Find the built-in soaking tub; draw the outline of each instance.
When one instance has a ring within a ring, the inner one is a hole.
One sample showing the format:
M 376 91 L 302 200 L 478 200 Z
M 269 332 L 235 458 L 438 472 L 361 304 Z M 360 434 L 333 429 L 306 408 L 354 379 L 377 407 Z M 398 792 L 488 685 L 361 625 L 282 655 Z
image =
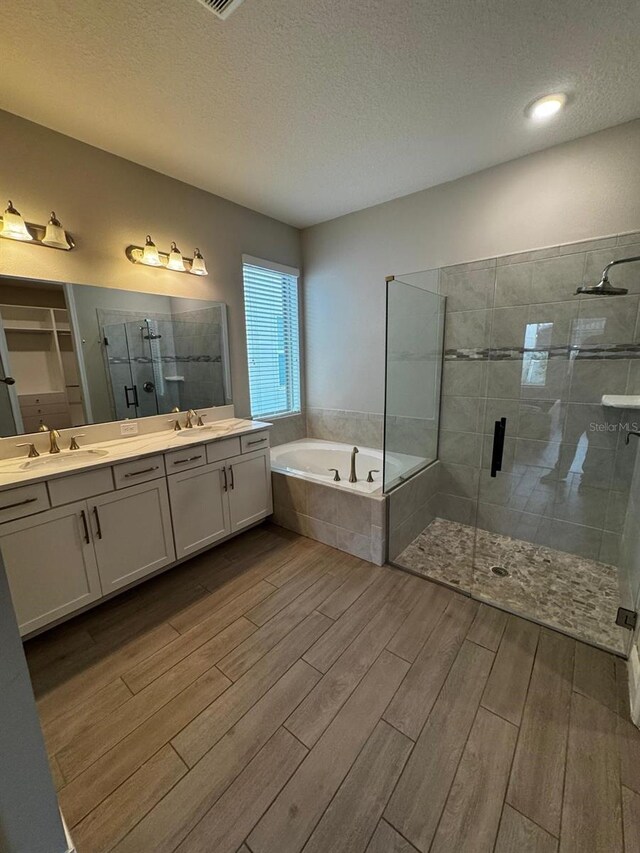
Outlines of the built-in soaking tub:
M 357 483 L 348 482 L 353 445 L 316 439 L 303 439 L 271 448 L 271 461 L 272 471 L 295 476 L 347 490 L 370 495 L 381 494 L 383 479 L 383 452 L 377 449 L 358 446 L 359 451 L 356 455 L 356 465 Z M 425 466 L 425 459 L 405 454 L 387 453 L 386 483 L 395 483 L 407 478 Z M 337 468 L 341 481 L 336 482 L 332 470 Z M 373 482 L 366 482 L 370 471 Z
M 317 482 L 365 494 L 373 494 L 382 490 L 383 451 L 370 448 L 359 448 L 359 452 L 356 456 L 356 468 L 358 479 L 357 483 L 349 483 L 350 460 L 353 446 L 334 442 L 314 439 L 304 439 L 271 448 L 271 461 L 272 471 L 293 475 Z M 331 468 L 337 468 L 341 481 L 335 482 Z M 370 470 L 374 481 L 369 483 L 366 479 Z
M 380 565 L 386 561 L 387 541 L 386 499 L 382 491 L 383 455 L 381 450 L 360 446 L 356 459 L 357 483 L 348 482 L 353 445 L 314 439 L 304 439 L 273 447 L 271 453 L 275 523 L 339 549 Z M 398 454 L 387 457 L 387 476 L 399 477 L 410 476 L 419 461 L 414 457 Z M 341 481 L 335 482 L 329 468 L 337 468 Z M 367 483 L 368 471 L 372 471 L 373 483 Z

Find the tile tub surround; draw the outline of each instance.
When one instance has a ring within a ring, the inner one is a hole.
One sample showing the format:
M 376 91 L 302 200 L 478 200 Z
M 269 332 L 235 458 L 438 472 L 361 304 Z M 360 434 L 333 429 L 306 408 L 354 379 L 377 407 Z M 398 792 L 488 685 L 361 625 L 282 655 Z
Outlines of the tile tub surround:
M 383 413 L 361 412 L 354 411 L 314 408 L 308 408 L 307 413 L 307 437 L 365 446 L 381 449 L 383 444 L 384 418 Z
M 270 421 L 272 425 L 271 434 L 271 446 L 276 446 L 302 439 L 307 437 L 307 430 L 306 415 L 302 413 L 297 414 L 271 418 Z
M 638 420 L 634 415 L 605 409 L 599 404 L 602 394 L 635 393 L 640 375 L 640 275 L 633 265 L 617 267 L 616 285 L 629 288 L 629 295 L 612 299 L 574 296 L 575 289 L 580 283 L 595 282 L 608 261 L 640 253 L 637 233 L 555 247 L 440 269 L 437 288 L 447 299 L 439 456 L 442 465 L 439 516 L 465 524 L 476 524 L 502 534 L 527 540 L 534 529 L 548 540 L 540 543 L 587 558 L 615 565 L 636 448 L 624 445 L 624 426 Z M 504 415 L 508 419 L 503 470 L 495 480 L 488 477 L 494 421 Z M 531 384 L 522 384 L 523 370 L 540 356 L 545 366 Z M 536 345 L 527 352 L 524 333 L 537 332 Z
M 361 444 L 378 449 L 382 449 L 386 434 L 387 449 L 391 451 L 435 459 L 437 454 L 438 433 L 436 420 L 431 419 L 393 415 L 385 417 L 382 413 L 360 412 L 312 408 L 307 411 L 306 437 L 353 444 Z
M 389 561 L 395 561 L 401 553 L 436 517 L 440 495 L 440 462 L 437 460 L 402 485 L 396 488 L 388 494 Z
M 386 557 L 386 499 L 382 494 L 372 495 L 359 494 L 335 487 L 322 485 L 288 474 L 272 471 L 274 513 L 272 520 L 278 525 L 378 565 L 384 564 Z
M 436 518 L 397 558 L 396 564 L 407 567 L 419 574 L 469 591 L 474 597 L 494 603 L 518 613 L 620 654 L 624 654 L 628 632 L 614 624 L 619 600 L 617 573 L 615 567 L 587 559 L 581 559 L 561 551 L 479 529 L 476 540 L 474 527 Z M 490 570 L 495 564 L 509 570 L 508 577 L 499 577 Z

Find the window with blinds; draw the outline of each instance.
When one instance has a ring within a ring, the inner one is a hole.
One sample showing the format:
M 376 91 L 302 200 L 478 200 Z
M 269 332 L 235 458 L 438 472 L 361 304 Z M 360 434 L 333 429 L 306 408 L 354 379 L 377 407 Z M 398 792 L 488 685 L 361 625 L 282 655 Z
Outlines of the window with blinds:
M 243 256 L 244 299 L 251 408 L 252 417 L 266 417 L 301 412 L 298 295 L 298 270 Z

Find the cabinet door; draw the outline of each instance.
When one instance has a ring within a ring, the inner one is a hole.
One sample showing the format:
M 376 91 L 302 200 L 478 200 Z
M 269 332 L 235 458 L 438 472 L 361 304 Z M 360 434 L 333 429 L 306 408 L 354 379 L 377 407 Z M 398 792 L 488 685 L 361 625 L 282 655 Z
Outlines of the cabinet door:
M 162 479 L 121 490 L 88 501 L 99 574 L 104 594 L 110 593 L 171 563 L 175 560 L 166 480 Z
M 230 534 L 229 512 L 226 492 L 228 476 L 224 470 L 224 461 L 171 475 L 168 479 L 176 551 L 178 559 L 201 549 Z
M 44 626 L 100 598 L 102 594 L 93 545 L 90 538 L 87 514 L 88 508 L 85 502 L 80 502 L 0 525 L 0 546 L 6 567 L 13 602 L 22 635 Z
M 272 511 L 270 464 L 269 454 L 258 451 L 234 458 L 228 461 L 227 466 L 229 481 L 229 489 L 228 493 L 230 510 L 231 532 L 235 532 L 269 515 Z

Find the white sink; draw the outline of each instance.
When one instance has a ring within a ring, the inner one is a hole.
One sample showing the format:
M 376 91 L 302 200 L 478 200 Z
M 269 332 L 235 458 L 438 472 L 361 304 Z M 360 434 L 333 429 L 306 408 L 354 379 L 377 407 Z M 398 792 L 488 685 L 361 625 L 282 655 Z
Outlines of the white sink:
M 195 426 L 190 429 L 184 429 L 175 433 L 175 438 L 182 439 L 194 438 L 202 433 L 209 435 L 223 435 L 235 430 L 245 422 L 241 419 L 234 419 L 231 421 L 224 421 L 202 426 Z
M 20 470 L 30 470 L 38 468 L 57 468 L 71 466 L 78 463 L 87 462 L 108 455 L 108 450 L 91 449 L 89 450 L 80 450 L 63 452 L 26 460 L 18 466 Z

